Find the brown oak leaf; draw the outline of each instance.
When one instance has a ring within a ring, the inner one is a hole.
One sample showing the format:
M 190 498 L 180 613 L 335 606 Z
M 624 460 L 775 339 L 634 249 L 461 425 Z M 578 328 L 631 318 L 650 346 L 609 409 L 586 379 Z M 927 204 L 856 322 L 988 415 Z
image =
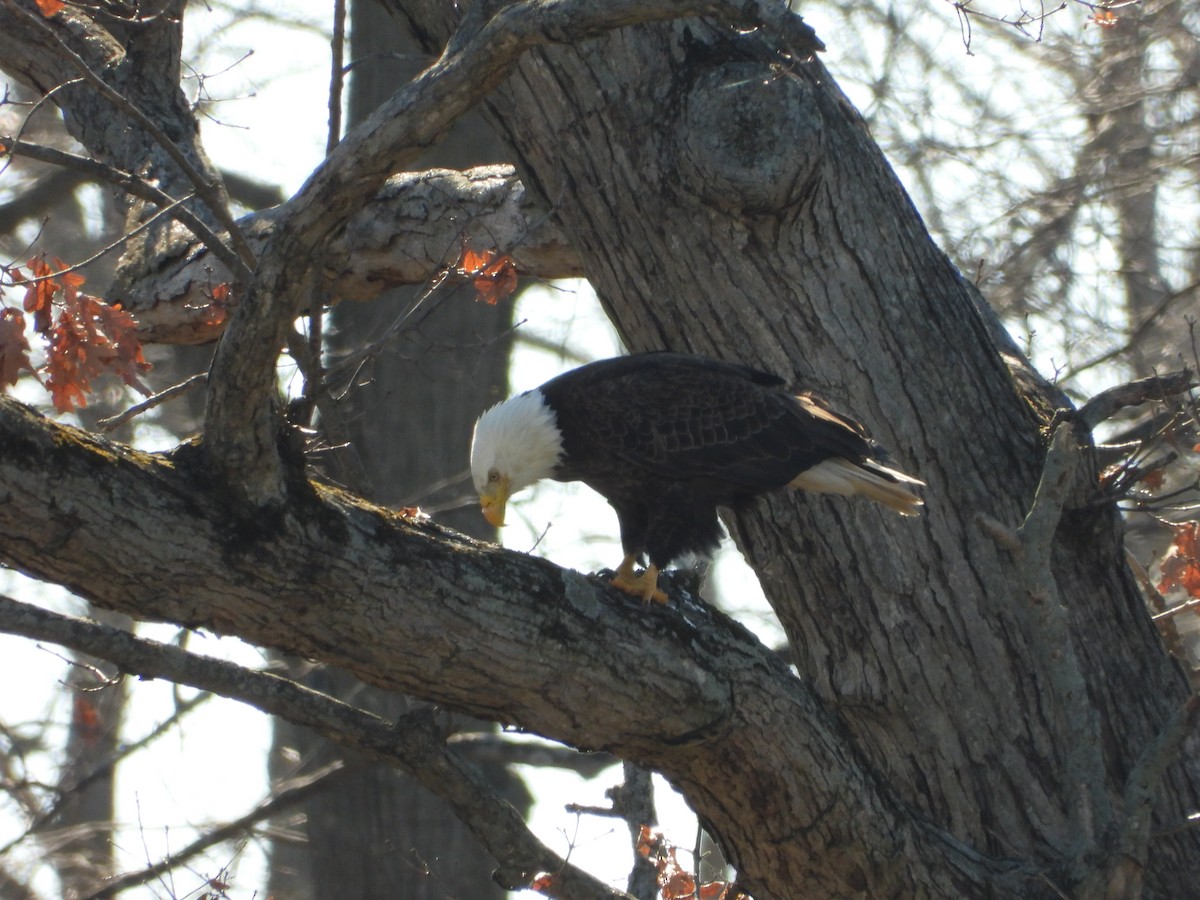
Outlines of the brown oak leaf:
M 29 356 L 30 348 L 25 332 L 26 323 L 24 315 L 19 309 L 5 308 L 0 313 L 0 387 L 15 385 L 21 371 L 34 372 Z

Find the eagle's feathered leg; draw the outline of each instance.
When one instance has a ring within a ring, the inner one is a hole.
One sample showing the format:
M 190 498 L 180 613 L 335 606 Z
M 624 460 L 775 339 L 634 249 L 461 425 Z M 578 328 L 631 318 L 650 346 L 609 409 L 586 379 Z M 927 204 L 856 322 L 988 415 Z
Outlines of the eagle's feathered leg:
M 639 597 L 645 602 L 653 601 L 664 605 L 668 600 L 667 595 L 657 587 L 659 569 L 651 563 L 641 575 L 635 575 L 636 555 L 630 554 L 625 556 L 610 583 L 622 591 Z

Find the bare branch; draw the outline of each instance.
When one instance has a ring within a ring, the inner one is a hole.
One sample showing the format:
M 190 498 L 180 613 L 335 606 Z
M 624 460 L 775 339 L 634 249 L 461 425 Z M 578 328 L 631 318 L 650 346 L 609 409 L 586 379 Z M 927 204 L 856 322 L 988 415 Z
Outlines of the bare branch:
M 1070 423 L 1062 423 L 1054 430 L 1034 499 L 1022 525 L 1011 535 L 1000 523 L 985 519 L 982 524 L 1002 545 L 1021 559 L 1020 570 L 1028 600 L 1025 610 L 1031 636 L 1040 653 L 1067 733 L 1075 736 L 1066 749 L 1066 777 L 1075 788 L 1076 801 L 1072 809 L 1075 863 L 1081 867 L 1114 818 L 1108 795 L 1098 714 L 1091 703 L 1081 663 L 1074 647 L 1068 610 L 1062 601 L 1051 560 L 1056 533 L 1079 458 L 1079 449 Z
M 1083 425 L 1090 430 L 1117 413 L 1121 409 L 1163 399 L 1186 391 L 1195 386 L 1192 372 L 1186 369 L 1181 371 L 1162 375 L 1154 375 L 1105 390 L 1091 398 L 1078 412 L 1076 416 Z
M 211 697 L 207 693 L 192 698 L 182 704 L 166 719 L 141 738 L 121 745 L 120 752 L 116 753 L 82 777 L 61 789 L 58 799 L 35 818 L 22 833 L 0 847 L 0 857 L 5 855 L 31 834 L 42 832 L 59 814 L 64 804 L 71 795 L 82 791 L 95 782 L 110 775 L 119 763 L 134 753 L 146 747 L 180 723 L 183 718 Z M 11 598 L 1 598 L 15 603 Z
M 0 627 L 6 632 L 58 643 L 106 659 L 143 678 L 165 678 L 248 703 L 261 710 L 309 727 L 335 742 L 404 769 L 453 808 L 502 867 L 508 889 L 526 888 L 539 874 L 554 873 L 554 887 L 546 893 L 561 898 L 618 898 L 623 896 L 553 853 L 530 833 L 516 810 L 497 795 L 480 772 L 447 748 L 432 719 L 422 714 L 393 723 L 276 675 L 193 654 L 179 648 L 136 637 L 118 629 L 56 614 L 0 596 Z M 133 883 L 139 883 L 171 865 L 166 861 L 153 871 Z M 108 887 L 94 896 L 111 896 Z
M 197 386 L 206 382 L 207 378 L 207 372 L 201 372 L 190 377 L 157 393 L 130 407 L 117 415 L 101 419 L 96 423 L 100 433 L 110 433 L 142 413 L 180 396 Z
M 0 148 L 14 156 L 20 156 L 59 166 L 95 180 L 113 184 L 130 194 L 152 202 L 190 230 L 219 259 L 242 280 L 248 280 L 251 272 L 244 264 L 206 224 L 177 200 L 143 179 L 92 159 L 49 147 L 0 135 Z

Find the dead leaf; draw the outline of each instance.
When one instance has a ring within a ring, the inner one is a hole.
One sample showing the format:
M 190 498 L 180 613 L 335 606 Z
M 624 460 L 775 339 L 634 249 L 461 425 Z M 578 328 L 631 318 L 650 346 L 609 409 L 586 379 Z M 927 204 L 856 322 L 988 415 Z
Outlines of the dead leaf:
M 34 371 L 29 355 L 30 347 L 25 332 L 26 322 L 23 314 L 19 309 L 5 308 L 0 314 L 0 387 L 15 385 L 21 371 Z
M 1119 19 L 1111 10 L 1101 9 L 1096 9 L 1092 15 L 1088 17 L 1088 22 L 1084 24 L 1094 24 L 1103 28 L 1110 28 L 1114 27 L 1118 24 Z
M 464 237 L 458 272 L 462 277 L 472 280 L 477 295 L 477 299 L 490 305 L 495 305 L 500 301 L 506 299 L 515 291 L 518 284 L 518 276 L 515 262 L 509 255 L 502 255 L 496 250 L 474 251 Z
M 72 722 L 73 726 L 86 744 L 93 745 L 98 741 L 103 723 L 98 708 L 86 696 L 76 695 L 73 702 L 72 713 Z

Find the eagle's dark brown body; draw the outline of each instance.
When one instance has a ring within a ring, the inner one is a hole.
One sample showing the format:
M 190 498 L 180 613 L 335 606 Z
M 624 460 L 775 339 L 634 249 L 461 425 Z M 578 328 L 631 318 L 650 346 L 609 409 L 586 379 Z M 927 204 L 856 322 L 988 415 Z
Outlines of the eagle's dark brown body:
M 588 364 L 490 408 L 477 421 L 471 452 L 471 470 L 483 513 L 493 525 L 502 526 L 509 497 L 544 478 L 585 482 L 604 496 L 618 513 L 624 556 L 612 584 L 648 600 L 667 601 L 657 584 L 658 570 L 684 555 L 711 553 L 721 536 L 717 507 L 738 507 L 762 492 L 785 487 L 847 495 L 862 494 L 905 515 L 915 515 L 923 501 L 909 488 L 923 483 L 886 464 L 886 456 L 855 421 L 835 412 L 812 395 L 790 393 L 779 378 L 752 368 L 684 354 L 656 353 L 622 357 Z M 635 574 L 635 563 L 649 558 L 644 574 Z
M 894 484 L 912 506 L 920 501 L 899 486 L 900 480 L 918 483 L 883 465 L 885 455 L 853 420 L 836 414 L 814 398 L 789 392 L 780 378 L 749 367 L 684 354 L 654 353 L 614 358 L 586 365 L 549 381 L 538 389 L 553 412 L 562 438 L 563 453 L 551 476 L 559 481 L 582 481 L 601 493 L 617 511 L 624 551 L 637 559 L 645 554 L 658 569 L 686 554 L 709 554 L 722 536 L 716 507 L 739 507 L 760 493 L 792 484 L 800 474 L 832 458 L 847 461 L 877 479 Z

